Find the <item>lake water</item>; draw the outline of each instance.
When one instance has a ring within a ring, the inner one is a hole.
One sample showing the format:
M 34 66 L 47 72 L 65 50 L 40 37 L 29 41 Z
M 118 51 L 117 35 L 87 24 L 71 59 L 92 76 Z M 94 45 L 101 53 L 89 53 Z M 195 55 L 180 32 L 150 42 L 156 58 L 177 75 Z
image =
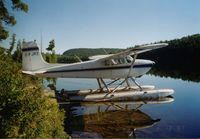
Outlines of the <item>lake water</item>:
M 81 106 L 81 104 L 73 105 L 62 105 L 60 106 L 66 110 L 65 130 L 73 137 L 80 137 L 87 138 L 85 137 L 100 138 L 109 138 L 113 137 L 118 138 L 125 137 L 123 138 L 129 137 L 133 138 L 135 137 L 142 138 L 149 137 L 147 138 L 164 137 L 175 137 L 173 138 L 182 137 L 186 138 L 190 137 L 195 138 L 200 137 L 200 83 L 190 82 L 179 79 L 165 78 L 157 77 L 150 75 L 146 75 L 136 81 L 141 84 L 148 84 L 155 85 L 156 88 L 169 88 L 174 89 L 175 93 L 173 95 L 174 101 L 169 103 L 161 104 L 146 104 L 136 110 L 137 105 L 129 105 L 127 110 L 119 110 L 111 105 L 106 105 L 99 107 L 97 105 L 85 106 Z M 56 86 L 58 90 L 63 88 L 68 90 L 72 89 L 89 89 L 98 87 L 96 80 L 92 79 L 57 79 L 57 84 Z M 122 107 L 126 107 L 123 105 L 116 105 Z

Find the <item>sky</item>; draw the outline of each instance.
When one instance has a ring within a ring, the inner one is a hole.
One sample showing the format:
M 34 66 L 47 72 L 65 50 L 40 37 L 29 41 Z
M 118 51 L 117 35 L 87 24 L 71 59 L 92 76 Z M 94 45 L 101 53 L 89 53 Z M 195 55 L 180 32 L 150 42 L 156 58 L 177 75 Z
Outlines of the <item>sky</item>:
M 50 41 L 54 38 L 56 47 L 55 46 L 56 53 L 62 54 L 65 51 L 72 48 L 125 48 L 137 45 L 161 41 L 162 40 L 169 40 L 186 36 L 198 33 L 200 33 L 200 0 L 55 0 L 21 0 L 29 5 L 29 9 L 28 13 L 11 11 L 11 14 L 15 16 L 18 23 L 14 27 L 6 26 L 6 27 L 10 32 L 10 36 L 15 33 L 18 39 L 29 41 L 36 40 L 40 48 L 41 43 L 44 51 L 48 46 Z M 0 43 L 1 45 L 9 47 L 10 38 Z M 41 42 L 42 37 L 42 44 Z

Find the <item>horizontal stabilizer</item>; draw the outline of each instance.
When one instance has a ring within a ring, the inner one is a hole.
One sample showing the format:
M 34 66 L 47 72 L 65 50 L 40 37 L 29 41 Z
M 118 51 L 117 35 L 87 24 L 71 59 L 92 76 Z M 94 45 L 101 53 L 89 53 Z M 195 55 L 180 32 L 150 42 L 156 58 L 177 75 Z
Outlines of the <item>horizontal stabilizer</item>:
M 22 71 L 22 73 L 31 75 L 35 75 L 44 73 L 46 71 L 34 71 L 36 72 L 30 71 Z

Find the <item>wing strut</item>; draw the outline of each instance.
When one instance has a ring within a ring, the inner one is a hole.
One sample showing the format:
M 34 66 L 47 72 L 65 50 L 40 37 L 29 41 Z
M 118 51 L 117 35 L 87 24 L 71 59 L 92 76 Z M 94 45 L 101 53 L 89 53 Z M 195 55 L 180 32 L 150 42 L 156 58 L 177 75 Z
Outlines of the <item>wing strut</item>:
M 137 56 L 138 55 L 134 54 L 134 58 L 133 59 L 128 73 L 127 78 L 129 78 L 132 70 L 133 68 L 133 66 L 135 62 Z
M 102 78 L 100 78 L 101 82 L 103 83 L 105 88 L 106 88 L 109 93 L 110 91 L 110 90 Z

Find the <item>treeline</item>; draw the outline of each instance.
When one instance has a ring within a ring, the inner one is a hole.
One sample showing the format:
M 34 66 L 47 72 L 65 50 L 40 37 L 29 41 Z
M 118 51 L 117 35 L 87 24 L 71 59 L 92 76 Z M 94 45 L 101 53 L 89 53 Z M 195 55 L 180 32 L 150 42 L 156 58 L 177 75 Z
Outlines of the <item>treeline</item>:
M 55 42 L 56 41 L 52 40 L 49 42 L 49 46 L 46 48 L 47 52 L 48 53 L 42 53 L 42 55 L 45 61 L 49 63 L 57 63 L 57 56 L 54 49 L 55 47 Z
M 90 59 L 86 56 L 79 56 L 79 57 L 75 55 L 74 56 L 70 55 L 57 55 L 57 62 L 60 63 L 74 63 L 82 61 L 86 61 Z
M 86 61 L 90 59 L 89 58 L 90 56 L 99 55 L 113 54 L 116 53 L 123 51 L 124 49 L 108 48 L 95 48 L 97 49 L 89 48 L 77 48 L 75 49 L 71 49 L 64 52 L 63 55 L 57 55 L 57 62 L 60 63 L 73 63 L 82 61 Z
M 149 59 L 155 61 L 156 63 L 150 73 L 156 75 L 163 76 L 167 77 L 180 78 L 184 80 L 196 81 L 199 82 L 200 80 L 200 63 L 199 65 L 200 57 L 200 34 L 197 34 L 185 37 L 184 37 L 180 39 L 176 39 L 168 41 L 163 41 L 169 44 L 169 46 L 161 49 L 158 49 L 144 53 L 138 55 L 138 58 Z
M 120 52 L 124 49 L 109 48 L 95 48 L 97 49 L 91 48 L 78 48 L 74 49 L 71 49 L 64 52 L 63 55 L 68 55 L 73 56 L 75 55 L 79 57 L 80 56 L 87 56 L 87 57 L 95 55 L 100 55 L 111 54 Z

